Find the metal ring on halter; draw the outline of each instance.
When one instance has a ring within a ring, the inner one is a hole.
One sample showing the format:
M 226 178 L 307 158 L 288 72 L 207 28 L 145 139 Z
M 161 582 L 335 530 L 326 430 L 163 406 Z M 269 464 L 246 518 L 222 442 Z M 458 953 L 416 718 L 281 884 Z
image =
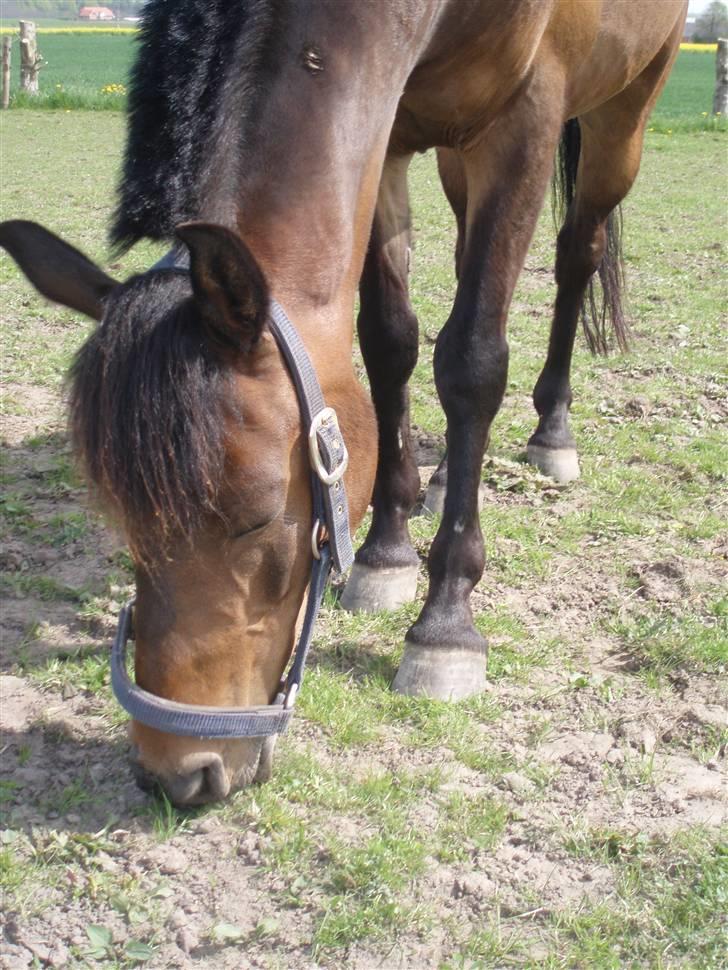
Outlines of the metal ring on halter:
M 311 548 L 313 557 L 317 560 L 320 560 L 321 556 L 320 549 L 321 537 L 321 524 L 320 519 L 316 519 L 313 528 L 311 538 Z
M 349 455 L 343 440 L 335 410 L 330 407 L 325 407 L 314 416 L 309 431 L 309 453 L 312 466 L 323 485 L 331 486 L 342 478 L 348 466 Z M 332 427 L 338 436 L 335 442 L 336 449 L 342 453 L 338 465 L 329 472 L 324 465 L 321 454 L 317 434 L 322 427 Z

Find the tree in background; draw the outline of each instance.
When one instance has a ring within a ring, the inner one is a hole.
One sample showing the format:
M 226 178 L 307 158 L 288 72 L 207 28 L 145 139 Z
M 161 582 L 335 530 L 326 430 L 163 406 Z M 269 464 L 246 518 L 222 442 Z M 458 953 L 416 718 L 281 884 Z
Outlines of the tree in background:
M 77 18 L 79 6 L 76 0 L 26 0 L 15 2 L 11 0 L 3 0 L 2 5 L 2 15 L 4 19 L 36 19 L 40 20 L 45 18 L 64 19 L 73 19 Z
M 701 15 L 697 18 L 693 38 L 698 43 L 713 42 L 722 37 L 728 37 L 728 6 L 721 0 L 714 0 Z
M 88 0 L 88 4 L 74 0 L 0 0 L 0 13 L 4 20 L 21 19 L 28 19 L 41 21 L 46 18 L 76 20 L 81 6 L 88 5 L 108 6 L 117 17 L 136 16 L 140 14 L 144 0 L 96 0 Z

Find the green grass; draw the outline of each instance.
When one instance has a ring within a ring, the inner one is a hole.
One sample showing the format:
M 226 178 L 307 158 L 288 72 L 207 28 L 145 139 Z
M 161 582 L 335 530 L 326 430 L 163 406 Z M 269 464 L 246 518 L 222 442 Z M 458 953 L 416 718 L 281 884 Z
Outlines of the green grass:
M 487 796 L 466 796 L 461 793 L 456 793 L 449 796 L 442 807 L 441 816 L 442 820 L 437 835 L 439 843 L 438 858 L 446 862 L 454 862 L 466 860 L 475 852 L 491 850 L 500 840 L 505 830 L 510 814 L 508 807 L 498 800 Z
M 585 965 L 599 970 L 625 967 L 661 967 L 684 965 L 716 970 L 725 966 L 726 914 L 728 903 L 728 844 L 715 841 L 712 835 L 699 831 L 676 836 L 668 843 L 650 844 L 650 840 L 618 835 L 595 833 L 592 844 L 600 856 L 614 868 L 617 880 L 616 899 L 552 919 L 551 924 L 562 949 L 568 953 L 568 965 Z
M 38 38 L 39 49 L 45 61 L 39 75 L 39 96 L 32 97 L 19 90 L 19 40 L 15 37 L 12 47 L 11 106 L 19 108 L 34 107 L 65 109 L 118 110 L 126 104 L 124 92 L 101 93 L 109 85 L 126 85 L 135 50 L 135 37 L 126 34 L 117 36 L 106 34 L 98 36 L 79 34 L 75 35 L 43 35 Z
M 127 22 L 116 22 L 90 21 L 73 18 L 40 17 L 36 14 L 33 18 L 39 32 L 51 29 L 62 29 L 66 31 L 72 30 L 87 33 L 91 30 L 102 33 L 122 29 L 128 30 L 135 26 Z M 18 31 L 18 19 L 0 16 L 0 30 L 9 30 L 14 33 Z
M 28 667 L 27 672 L 31 679 L 42 688 L 61 692 L 65 689 L 80 689 L 95 695 L 101 694 L 110 699 L 109 685 L 110 681 L 108 658 L 105 653 L 99 654 L 95 652 L 84 655 L 84 651 L 78 651 L 78 655 L 63 657 L 53 657 L 41 666 Z
M 649 670 L 664 672 L 678 668 L 703 670 L 717 675 L 725 673 L 728 668 L 728 622 L 725 616 L 715 612 L 720 608 L 716 603 L 705 617 L 698 617 L 693 615 L 681 616 L 653 612 L 618 625 L 616 631 L 624 643 Z
M 667 127 L 670 122 L 688 125 L 693 124 L 697 127 L 704 111 L 708 116 L 712 111 L 713 94 L 715 83 L 715 52 L 680 51 L 667 83 L 650 119 L 650 125 L 654 127 L 661 126 Z
M 280 910 L 302 909 L 317 960 L 343 966 L 354 944 L 382 962 L 393 939 L 438 940 L 444 907 L 455 912 L 442 953 L 442 968 L 526 966 L 534 968 L 720 966 L 726 861 L 719 833 L 640 840 L 613 823 L 575 834 L 569 846 L 552 835 L 550 811 L 574 809 L 567 770 L 538 761 L 537 746 L 562 730 L 607 730 L 627 704 L 673 716 L 672 676 L 717 684 L 725 668 L 726 602 L 717 578 L 724 520 L 726 449 L 720 417 L 725 395 L 724 228 L 725 140 L 719 132 L 648 133 L 642 174 L 625 207 L 625 240 L 634 346 L 626 357 L 592 359 L 579 341 L 575 356 L 573 425 L 581 452 L 583 479 L 566 489 L 552 489 L 518 461 L 535 421 L 529 395 L 543 361 L 550 313 L 554 233 L 547 213 L 542 219 L 514 300 L 509 330 L 512 358 L 507 399 L 494 427 L 481 523 L 488 553 L 487 572 L 474 597 L 476 626 L 490 639 L 491 693 L 457 705 L 390 693 L 405 634 L 423 599 L 424 579 L 417 604 L 378 617 L 348 616 L 328 595 L 291 736 L 280 743 L 271 784 L 242 792 L 212 813 L 231 829 L 231 854 L 237 834 L 252 830 L 261 841 L 260 877 Z M 36 218 L 62 233 L 121 280 L 155 261 L 161 247 L 141 245 L 112 265 L 104 237 L 123 140 L 123 119 L 115 114 L 16 111 L 0 116 L 3 151 L 2 217 Z M 465 918 L 455 899 L 432 910 L 432 867 L 444 867 L 451 876 L 484 864 L 515 836 L 562 859 L 608 867 L 616 889 L 598 905 L 554 906 L 532 918 L 522 915 L 539 908 L 522 886 L 513 917 L 492 902 Z M 94 540 L 97 521 L 84 513 L 62 435 L 29 435 L 7 459 L 2 538 L 57 550 Z M 13 393 L 14 418 L 35 417 L 29 389 L 57 393 L 73 353 L 89 329 L 85 320 L 40 301 L 3 255 L 0 274 L 6 320 L 4 376 Z M 104 926 L 104 906 L 114 898 L 119 911 L 148 910 L 149 883 L 130 884 L 99 872 L 89 846 L 45 835 L 32 846 L 22 837 L 1 846 L 0 874 L 17 912 L 33 912 L 39 886 L 50 883 L 46 904 L 61 905 L 68 867 L 91 875 L 93 925 Z M 415 244 L 412 286 L 423 334 L 435 335 L 449 311 L 453 291 L 452 222 L 431 157 L 416 158 L 412 174 Z M 130 581 L 128 554 L 118 553 L 100 588 L 72 587 L 41 567 L 6 576 L 7 587 L 43 605 L 28 617 L 28 638 L 38 638 L 57 601 L 89 627 L 107 619 Z M 15 669 L 54 698 L 72 686 L 109 702 L 108 669 L 103 652 L 83 650 L 64 658 L 32 660 Z M 635 753 L 621 770 L 603 769 L 614 802 L 638 802 L 649 815 L 661 775 L 653 760 Z M 440 435 L 445 427 L 432 382 L 432 343 L 423 339 L 412 391 L 414 418 L 422 430 Z M 638 595 L 634 565 L 670 558 L 684 562 L 685 591 L 662 603 Z M 158 799 L 134 822 L 150 840 L 192 839 L 197 812 L 185 813 Z M 672 746 L 703 761 L 718 757 L 724 736 L 676 731 Z M 599 677 L 589 669 L 593 643 L 639 667 Z M 70 781 L 53 789 L 48 803 L 82 814 L 84 790 Z M 534 792 L 515 804 L 501 782 L 510 769 L 534 782 Z M 412 521 L 413 541 L 424 555 L 438 522 L 422 518 Z M 277 935 L 264 920 L 246 943 L 272 954 Z M 27 166 L 36 172 L 38 191 L 27 193 Z M 10 786 L 0 793 L 12 805 L 23 791 Z M 25 474 L 41 455 L 43 472 Z

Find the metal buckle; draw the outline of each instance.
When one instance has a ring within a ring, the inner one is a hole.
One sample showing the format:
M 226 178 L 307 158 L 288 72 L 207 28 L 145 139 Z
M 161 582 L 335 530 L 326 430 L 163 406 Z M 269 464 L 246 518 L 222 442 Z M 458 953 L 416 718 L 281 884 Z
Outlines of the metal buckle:
M 294 706 L 298 690 L 298 684 L 294 682 L 287 691 L 283 703 L 284 710 L 291 710 Z
M 343 476 L 348 465 L 349 456 L 341 434 L 336 413 L 332 407 L 325 407 L 313 418 L 309 432 L 309 451 L 311 464 L 321 482 L 326 485 L 332 485 Z M 337 433 L 342 452 L 341 462 L 329 473 L 323 464 L 317 434 L 322 427 L 332 424 Z
M 316 518 L 311 535 L 311 547 L 313 558 L 320 561 L 321 555 L 320 551 L 323 540 L 323 531 L 320 520 Z

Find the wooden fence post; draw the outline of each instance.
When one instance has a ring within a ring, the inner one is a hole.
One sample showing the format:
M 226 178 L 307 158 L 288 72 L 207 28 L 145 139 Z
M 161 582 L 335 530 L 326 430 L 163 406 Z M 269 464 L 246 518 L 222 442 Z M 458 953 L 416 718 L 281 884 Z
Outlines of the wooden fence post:
M 39 90 L 38 79 L 38 73 L 42 64 L 42 58 L 37 50 L 36 27 L 34 22 L 20 20 L 20 52 L 21 56 L 20 87 L 31 94 L 37 94 Z
M 11 61 L 11 50 L 12 40 L 11 36 L 4 36 L 2 43 L 2 99 L 1 101 L 2 109 L 7 109 L 9 105 L 10 89 Z
M 718 39 L 717 43 L 716 64 L 716 80 L 713 104 L 713 114 L 721 114 L 724 116 L 728 114 L 728 39 Z

